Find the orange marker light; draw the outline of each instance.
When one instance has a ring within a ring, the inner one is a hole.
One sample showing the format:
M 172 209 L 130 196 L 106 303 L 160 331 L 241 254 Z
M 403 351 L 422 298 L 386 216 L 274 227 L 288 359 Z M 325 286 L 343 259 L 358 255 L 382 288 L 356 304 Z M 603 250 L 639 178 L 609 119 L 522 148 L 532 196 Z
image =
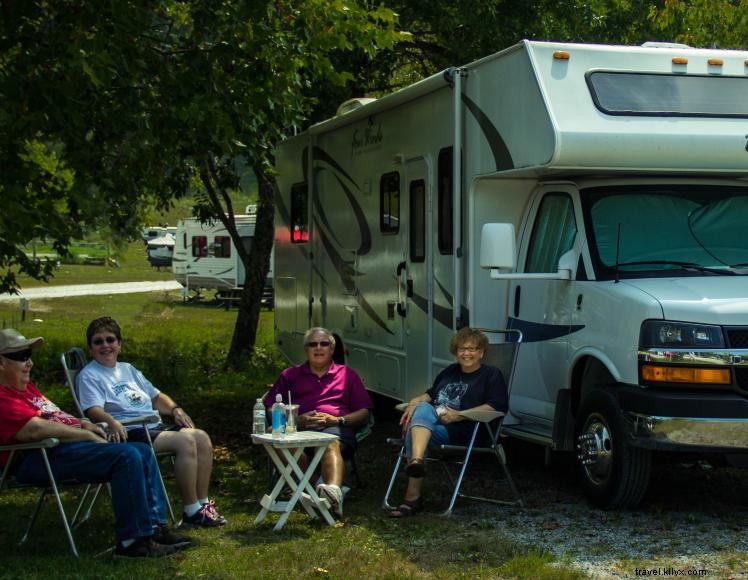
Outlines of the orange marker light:
M 653 382 L 688 383 L 701 384 L 720 384 L 727 385 L 731 384 L 730 369 L 704 368 L 666 367 L 662 366 L 644 365 L 642 368 L 642 376 L 645 380 Z
M 680 65 L 684 65 L 688 64 L 688 59 L 684 57 L 673 57 L 672 62 L 673 64 Z
M 560 51 L 555 51 L 553 54 L 553 58 L 559 60 L 568 60 L 570 59 L 570 55 L 571 54 L 566 51 L 562 51 L 558 50 Z

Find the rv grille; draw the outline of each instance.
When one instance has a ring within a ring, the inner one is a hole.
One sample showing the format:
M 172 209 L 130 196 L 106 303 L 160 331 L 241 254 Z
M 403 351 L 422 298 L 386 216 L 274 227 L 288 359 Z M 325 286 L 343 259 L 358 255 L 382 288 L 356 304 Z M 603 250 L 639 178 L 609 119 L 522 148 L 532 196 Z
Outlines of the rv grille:
M 730 348 L 744 349 L 748 348 L 748 327 L 726 327 L 726 332 L 728 344 Z
M 735 369 L 735 374 L 738 387 L 740 389 L 743 391 L 748 391 L 748 368 L 740 367 Z

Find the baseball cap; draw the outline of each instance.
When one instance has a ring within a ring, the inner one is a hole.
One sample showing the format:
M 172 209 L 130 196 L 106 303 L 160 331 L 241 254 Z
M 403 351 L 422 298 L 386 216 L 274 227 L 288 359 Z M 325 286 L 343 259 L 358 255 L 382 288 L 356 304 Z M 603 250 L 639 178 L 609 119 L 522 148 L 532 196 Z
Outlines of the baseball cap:
M 4 354 L 17 352 L 29 348 L 35 348 L 43 343 L 44 341 L 42 337 L 37 337 L 29 339 L 26 338 L 14 329 L 6 329 L 0 330 L 0 355 Z

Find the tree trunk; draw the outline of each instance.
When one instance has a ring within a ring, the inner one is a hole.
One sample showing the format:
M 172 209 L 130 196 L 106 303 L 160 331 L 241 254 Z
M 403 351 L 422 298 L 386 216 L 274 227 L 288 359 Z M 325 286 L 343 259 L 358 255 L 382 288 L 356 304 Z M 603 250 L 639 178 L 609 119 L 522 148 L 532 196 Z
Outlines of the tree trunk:
M 259 320 L 262 294 L 265 281 L 269 268 L 270 256 L 274 239 L 274 205 L 275 183 L 274 178 L 268 173 L 263 165 L 259 164 L 253 168 L 258 181 L 259 199 L 254 238 L 248 258 L 245 262 L 245 282 L 241 295 L 237 317 L 228 357 L 228 364 L 235 369 L 241 369 L 245 367 L 254 348 Z

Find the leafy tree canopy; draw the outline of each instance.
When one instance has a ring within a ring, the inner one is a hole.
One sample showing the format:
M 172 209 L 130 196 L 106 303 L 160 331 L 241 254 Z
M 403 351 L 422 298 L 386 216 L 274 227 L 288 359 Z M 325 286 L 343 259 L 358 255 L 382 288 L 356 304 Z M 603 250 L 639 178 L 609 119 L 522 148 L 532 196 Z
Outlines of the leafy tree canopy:
M 0 115 L 0 193 L 4 202 L 0 220 L 0 292 L 15 288 L 17 271 L 43 278 L 51 273 L 50 266 L 28 259 L 20 246 L 38 236 L 51 239 L 59 253 L 65 253 L 71 239 L 105 226 L 122 235 L 132 234 L 141 223 L 142 211 L 153 200 L 163 208 L 196 185 L 205 186 L 197 214 L 217 218 L 234 211 L 225 190 L 239 186 L 238 157 L 243 167 L 267 169 L 272 145 L 291 125 L 300 125 L 314 103 L 314 87 L 319 83 L 344 83 L 351 75 L 332 66 L 336 54 L 354 50 L 370 58 L 380 46 L 391 46 L 397 37 L 394 31 L 395 15 L 388 9 L 345 0 L 152 0 L 144 3 L 131 0 L 0 0 L 0 97 L 4 103 Z

